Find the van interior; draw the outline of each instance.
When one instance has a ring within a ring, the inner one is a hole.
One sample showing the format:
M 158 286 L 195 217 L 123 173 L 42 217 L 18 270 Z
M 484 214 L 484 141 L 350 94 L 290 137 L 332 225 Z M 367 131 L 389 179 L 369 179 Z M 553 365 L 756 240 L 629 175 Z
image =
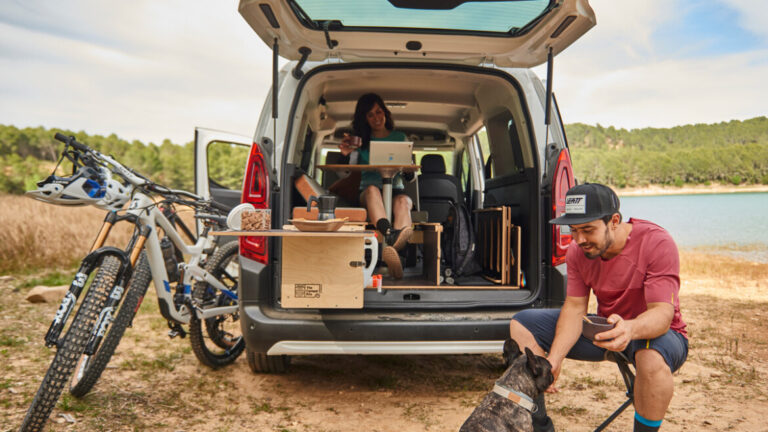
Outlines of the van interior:
M 438 302 L 444 308 L 446 298 L 458 305 L 519 303 L 537 294 L 538 264 L 532 257 L 539 257 L 540 220 L 538 154 L 532 141 L 530 119 L 519 83 L 509 75 L 492 70 L 469 67 L 422 65 L 347 64 L 316 67 L 305 79 L 295 106 L 289 131 L 285 176 L 290 177 L 291 192 L 286 191 L 282 206 L 288 219 L 307 206 L 306 180 L 316 193 L 333 189 L 344 177 L 343 173 L 321 169 L 322 165 L 339 163 L 341 156 L 338 146 L 344 133 L 352 133 L 351 123 L 357 99 L 363 94 L 373 92 L 381 95 L 392 114 L 396 130 L 402 131 L 414 145 L 414 163 L 422 166 L 415 180 L 406 184 L 406 190 L 414 203 L 414 236 L 410 245 L 403 251 L 404 278 L 397 280 L 387 276 L 385 268 L 381 268 L 383 290 L 365 290 L 365 304 L 384 306 L 417 300 Z M 440 266 L 442 226 L 453 204 L 464 204 L 472 220 L 476 239 L 476 258 L 482 269 L 474 274 L 453 277 Z M 335 191 L 341 198 L 339 206 L 358 210 L 357 191 L 337 187 Z

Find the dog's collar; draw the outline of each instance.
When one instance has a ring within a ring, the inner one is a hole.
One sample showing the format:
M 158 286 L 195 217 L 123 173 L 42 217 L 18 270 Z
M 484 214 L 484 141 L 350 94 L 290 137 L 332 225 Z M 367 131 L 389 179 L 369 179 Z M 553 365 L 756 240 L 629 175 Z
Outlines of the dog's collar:
M 510 388 L 504 386 L 498 382 L 496 382 L 493 389 L 493 392 L 521 406 L 534 414 L 538 409 L 532 398 L 527 395 Z

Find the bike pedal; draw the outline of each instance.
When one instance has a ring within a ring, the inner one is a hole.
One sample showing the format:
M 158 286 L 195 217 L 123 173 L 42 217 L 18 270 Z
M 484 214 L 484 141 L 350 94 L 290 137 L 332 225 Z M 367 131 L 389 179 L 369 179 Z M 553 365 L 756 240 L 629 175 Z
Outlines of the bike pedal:
M 174 330 L 169 330 L 168 333 L 169 338 L 173 339 L 174 338 L 180 335 L 180 334 L 178 331 Z

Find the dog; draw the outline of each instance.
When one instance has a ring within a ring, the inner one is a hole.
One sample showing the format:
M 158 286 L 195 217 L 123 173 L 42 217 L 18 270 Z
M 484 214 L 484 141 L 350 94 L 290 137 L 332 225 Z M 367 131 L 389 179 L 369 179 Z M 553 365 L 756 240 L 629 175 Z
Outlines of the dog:
M 526 348 L 524 355 L 520 350 L 518 345 L 514 340 L 508 339 L 504 345 L 504 358 L 508 368 L 496 383 L 494 390 L 487 394 L 460 428 L 460 432 L 500 432 L 504 431 L 533 432 L 531 412 L 537 409 L 533 402 L 539 395 L 551 385 L 554 379 L 551 369 L 551 364 L 543 357 L 535 355 L 530 349 Z

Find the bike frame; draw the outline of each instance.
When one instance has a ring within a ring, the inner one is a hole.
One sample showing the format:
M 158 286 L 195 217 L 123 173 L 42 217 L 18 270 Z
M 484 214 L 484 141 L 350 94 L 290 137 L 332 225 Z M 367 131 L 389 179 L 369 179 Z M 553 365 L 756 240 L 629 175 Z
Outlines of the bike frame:
M 190 301 L 186 301 L 177 308 L 171 287 L 156 227 L 160 227 L 178 250 L 191 257 L 186 263 L 181 264 L 183 292 L 186 300 L 191 300 L 191 285 L 198 281 L 203 281 L 211 285 L 233 299 L 237 300 L 237 294 L 231 291 L 221 282 L 211 275 L 200 265 L 205 253 L 213 244 L 213 239 L 209 236 L 200 236 L 194 244 L 187 244 L 172 223 L 155 204 L 152 198 L 142 193 L 136 192 L 126 213 L 137 216 L 141 225 L 152 227 L 144 246 L 159 304 L 161 313 L 165 318 L 182 324 L 189 324 L 189 309 Z M 224 314 L 229 314 L 237 311 L 238 305 L 202 309 L 195 307 L 197 318 L 204 319 Z

